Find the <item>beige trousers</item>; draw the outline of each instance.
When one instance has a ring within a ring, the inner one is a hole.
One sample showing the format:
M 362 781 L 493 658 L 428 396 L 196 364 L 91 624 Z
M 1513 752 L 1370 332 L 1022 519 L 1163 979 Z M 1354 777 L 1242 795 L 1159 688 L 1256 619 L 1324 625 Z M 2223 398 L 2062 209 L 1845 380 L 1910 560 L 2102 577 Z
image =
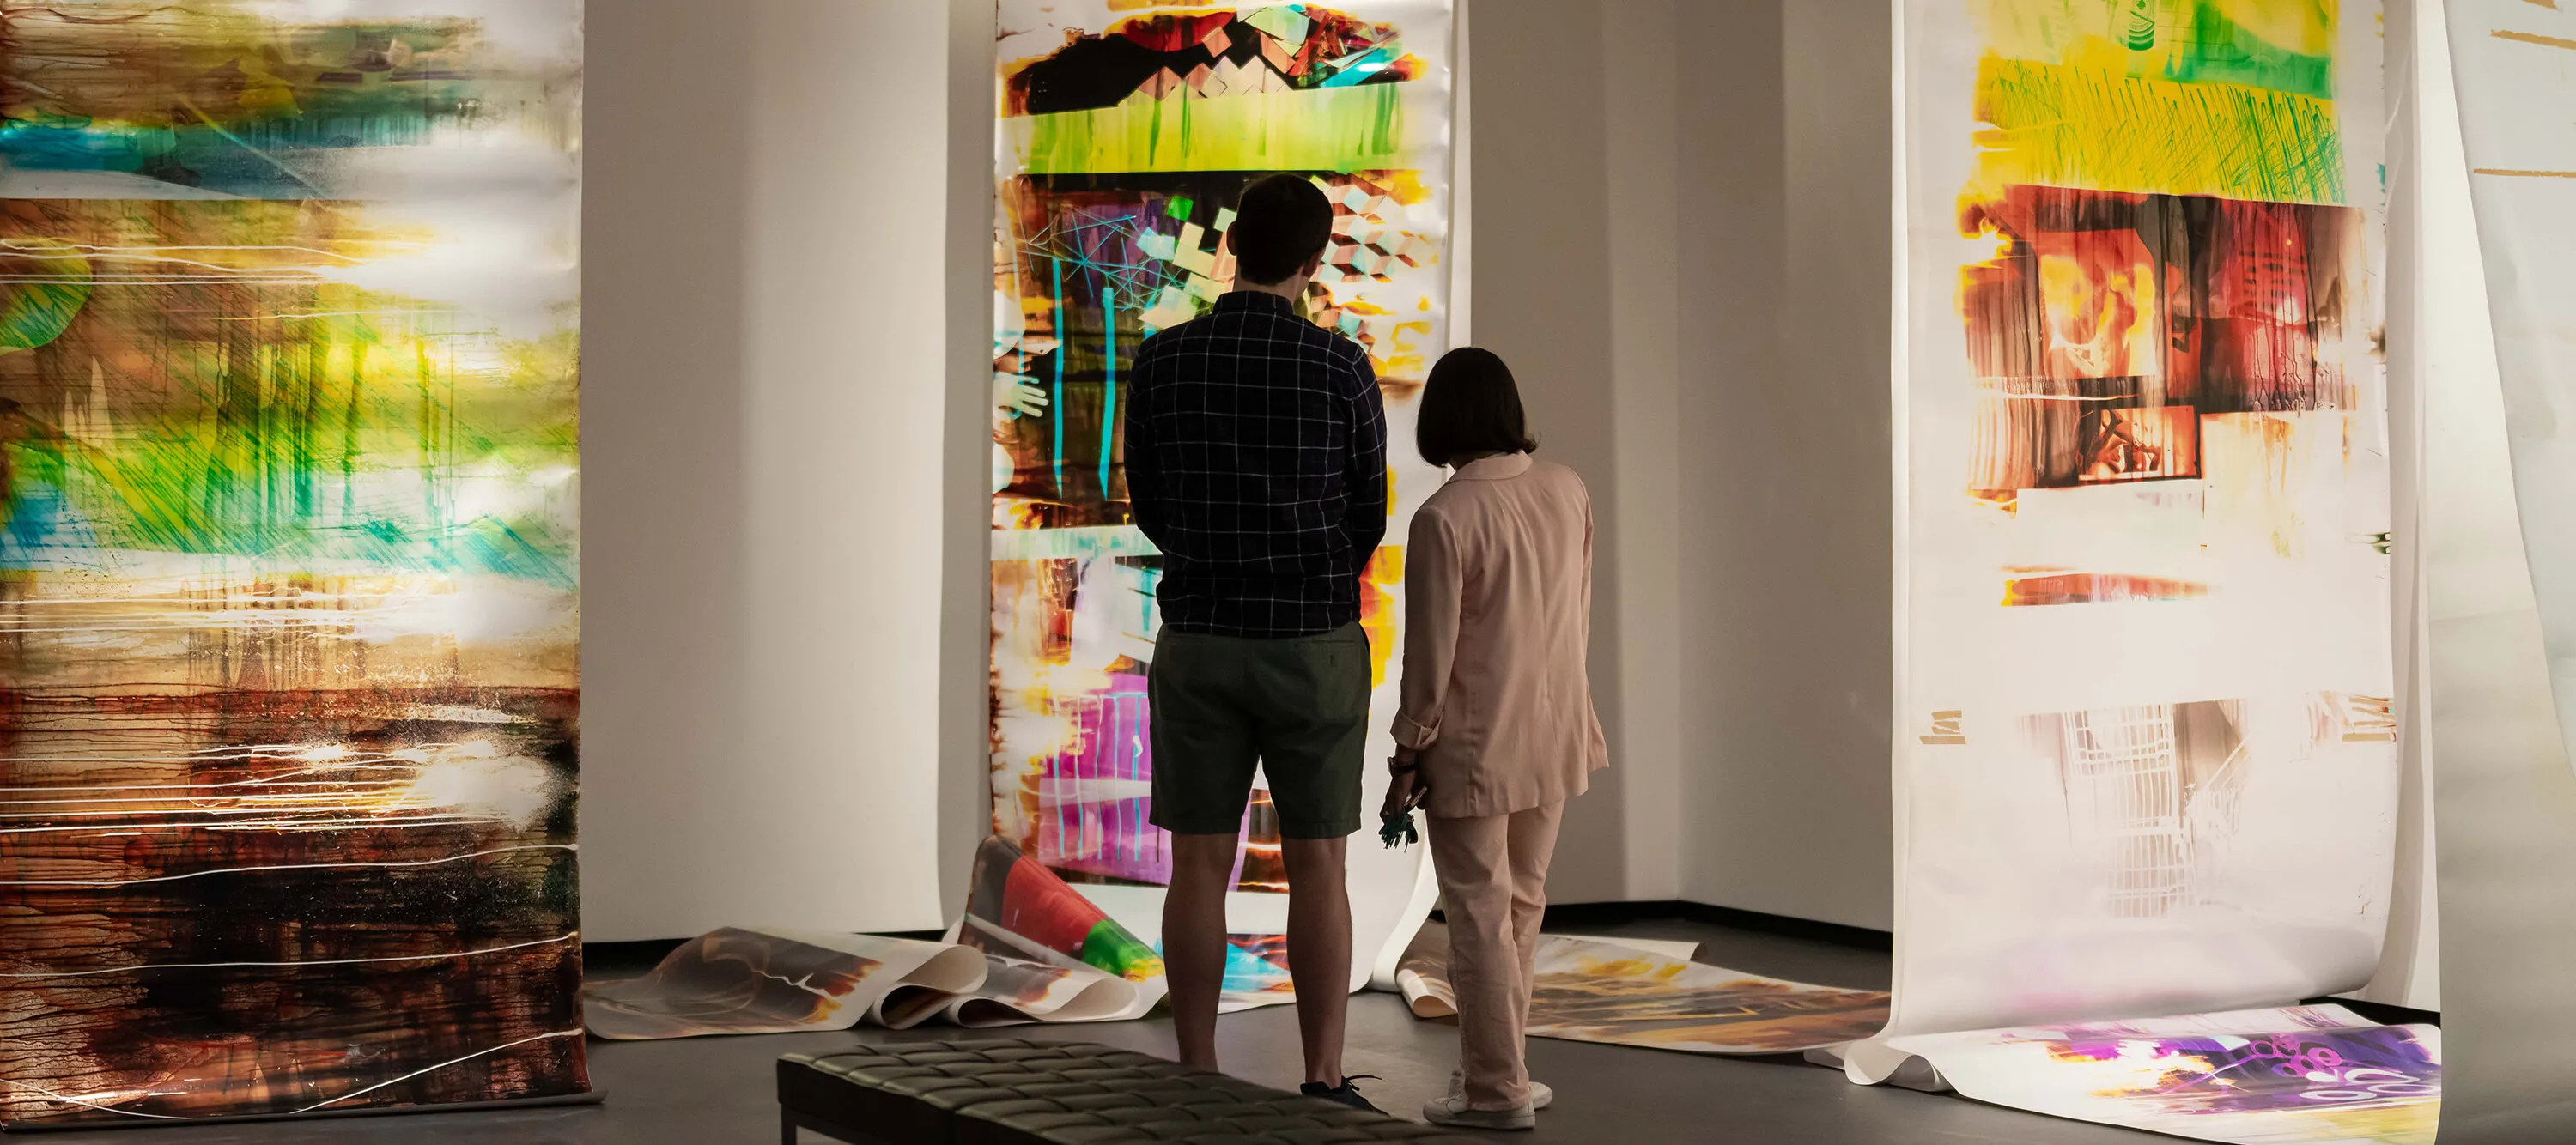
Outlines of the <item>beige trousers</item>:
M 1506 815 L 1429 821 L 1429 843 L 1445 908 L 1450 948 L 1448 976 L 1457 1000 L 1461 1033 L 1461 1061 L 1469 1106 L 1482 1110 L 1514 1109 L 1528 1101 L 1524 1041 L 1533 986 L 1534 957 L 1544 909 L 1546 879 L 1565 804 L 1560 802 Z

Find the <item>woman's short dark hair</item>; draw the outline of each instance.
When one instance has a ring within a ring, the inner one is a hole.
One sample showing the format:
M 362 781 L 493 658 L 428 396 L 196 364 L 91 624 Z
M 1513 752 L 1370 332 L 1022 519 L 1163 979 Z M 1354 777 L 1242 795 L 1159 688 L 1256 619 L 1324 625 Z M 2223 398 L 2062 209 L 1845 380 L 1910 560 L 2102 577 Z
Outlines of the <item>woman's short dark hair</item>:
M 1236 258 L 1239 278 L 1258 285 L 1276 285 L 1298 273 L 1307 261 L 1321 254 L 1331 240 L 1334 218 L 1331 204 L 1320 190 L 1304 177 L 1277 173 L 1252 183 L 1240 196 L 1236 217 L 1228 232 L 1228 243 Z
M 1417 448 L 1427 462 L 1446 467 L 1477 455 L 1535 451 L 1538 441 L 1527 432 L 1524 409 L 1513 375 L 1498 355 L 1480 348 L 1462 347 L 1446 353 L 1431 371 L 1423 396 L 1417 423 Z

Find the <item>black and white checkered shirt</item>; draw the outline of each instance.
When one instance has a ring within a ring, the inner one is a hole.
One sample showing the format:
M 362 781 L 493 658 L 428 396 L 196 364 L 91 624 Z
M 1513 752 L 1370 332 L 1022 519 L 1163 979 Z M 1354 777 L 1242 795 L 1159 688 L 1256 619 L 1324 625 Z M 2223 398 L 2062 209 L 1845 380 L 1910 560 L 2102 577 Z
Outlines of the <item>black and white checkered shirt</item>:
M 1240 291 L 1221 296 L 1211 314 L 1155 334 L 1139 350 L 1125 414 L 1125 471 L 1137 524 L 1166 555 L 1159 597 L 1164 625 L 1178 632 L 1280 639 L 1329 632 L 1360 619 L 1359 577 L 1388 528 L 1388 496 L 1383 402 L 1368 355 L 1359 345 L 1297 316 L 1287 300 L 1268 293 Z

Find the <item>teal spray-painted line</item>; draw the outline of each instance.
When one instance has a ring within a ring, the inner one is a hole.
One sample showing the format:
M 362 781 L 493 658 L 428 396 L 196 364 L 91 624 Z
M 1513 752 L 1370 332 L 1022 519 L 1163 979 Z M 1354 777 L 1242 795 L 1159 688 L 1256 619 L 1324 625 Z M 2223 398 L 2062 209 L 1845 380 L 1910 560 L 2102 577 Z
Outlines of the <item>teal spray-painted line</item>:
M 1104 286 L 1101 292 L 1105 334 L 1105 357 L 1107 373 L 1105 408 L 1102 426 L 1099 474 L 1103 498 L 1108 498 L 1117 423 L 1117 364 L 1118 354 L 1114 295 L 1111 288 Z
M 1061 259 L 1050 258 L 1054 287 L 1054 328 L 1056 345 L 1054 357 L 1053 403 L 1051 407 L 1053 444 L 1052 454 L 1054 481 L 1059 502 L 1066 499 L 1063 471 L 1063 462 L 1065 449 L 1064 426 L 1067 409 L 1065 402 L 1064 377 L 1065 360 L 1070 350 L 1066 337 L 1065 310 L 1069 302 L 1064 291 Z

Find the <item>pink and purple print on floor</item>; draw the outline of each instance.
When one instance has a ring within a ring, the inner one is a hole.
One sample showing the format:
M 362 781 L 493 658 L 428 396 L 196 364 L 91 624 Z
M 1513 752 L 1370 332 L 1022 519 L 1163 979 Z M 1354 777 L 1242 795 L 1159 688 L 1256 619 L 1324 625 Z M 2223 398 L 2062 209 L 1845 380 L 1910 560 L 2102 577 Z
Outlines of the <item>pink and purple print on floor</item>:
M 2429 1025 L 2381 1026 L 2338 1006 L 2326 1005 L 2171 1018 L 2073 1024 L 1897 1038 L 1889 1046 L 1922 1057 L 1966 1097 L 2047 1114 L 2238 1145 L 2432 1145 L 2440 1113 L 2441 1031 Z

